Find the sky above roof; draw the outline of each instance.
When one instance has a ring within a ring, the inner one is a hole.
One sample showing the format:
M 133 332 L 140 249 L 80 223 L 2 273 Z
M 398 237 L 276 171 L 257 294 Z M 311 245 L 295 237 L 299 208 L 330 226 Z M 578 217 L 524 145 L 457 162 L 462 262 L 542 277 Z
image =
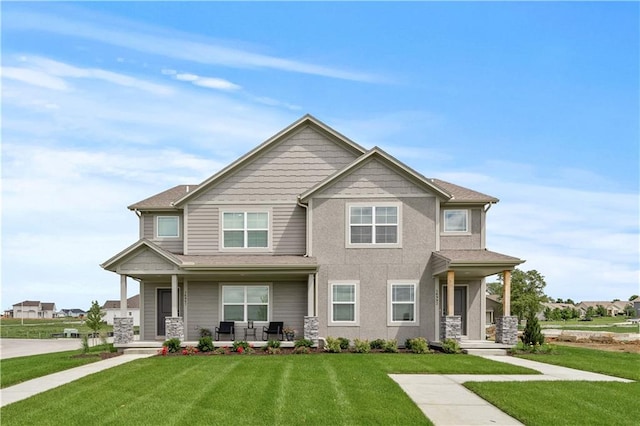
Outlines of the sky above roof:
M 623 300 L 639 292 L 639 18 L 639 3 L 571 2 L 499 3 L 333 3 L 104 2 L 60 3 L 2 2 L 2 309 L 25 299 L 53 301 L 60 308 L 88 308 L 92 300 L 119 299 L 119 277 L 97 266 L 138 239 L 138 218 L 125 207 L 178 184 L 197 184 L 305 114 L 311 114 L 367 149 L 378 146 L 424 175 L 449 181 L 501 199 L 488 213 L 488 249 L 528 260 L 521 269 L 536 269 L 546 278 L 548 295 L 576 300 Z M 130 284 L 129 297 L 138 291 Z

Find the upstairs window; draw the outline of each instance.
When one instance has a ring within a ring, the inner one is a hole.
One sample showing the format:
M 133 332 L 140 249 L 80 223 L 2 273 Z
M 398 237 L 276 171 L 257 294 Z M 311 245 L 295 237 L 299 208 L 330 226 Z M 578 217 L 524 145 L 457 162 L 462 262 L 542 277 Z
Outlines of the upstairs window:
M 179 220 L 178 216 L 157 216 L 156 225 L 156 236 L 159 238 L 175 238 L 179 237 Z
M 351 205 L 349 208 L 349 231 L 348 240 L 351 245 L 368 244 L 399 244 L 399 209 L 398 205 Z
M 268 248 L 269 244 L 269 216 L 268 212 L 224 212 L 222 216 L 223 224 L 223 248 Z
M 459 233 L 464 232 L 468 232 L 468 210 L 444 210 L 444 232 L 455 232 Z

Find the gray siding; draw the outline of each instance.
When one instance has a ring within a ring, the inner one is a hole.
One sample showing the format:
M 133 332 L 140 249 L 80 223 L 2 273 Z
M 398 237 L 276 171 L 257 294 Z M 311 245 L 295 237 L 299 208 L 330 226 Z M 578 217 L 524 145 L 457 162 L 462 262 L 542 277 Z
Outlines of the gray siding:
M 161 258 L 154 252 L 147 248 L 145 248 L 122 264 L 118 267 L 119 272 L 147 271 L 170 271 L 175 269 L 175 265 Z
M 320 193 L 318 197 L 350 197 L 383 196 L 420 195 L 425 194 L 424 190 L 381 163 L 375 159 L 369 161 L 348 175 L 343 177 L 337 182 Z
M 188 283 L 186 299 L 187 303 L 186 307 L 187 319 L 185 326 L 188 340 L 196 341 L 200 338 L 199 333 L 199 328 L 205 328 L 209 329 L 213 332 L 219 324 L 219 288 L 218 283 L 210 282 L 201 282 L 189 281 Z
M 304 317 L 307 313 L 307 282 L 273 282 L 272 321 L 283 321 L 285 326 L 291 327 L 296 330 L 296 338 L 302 338 L 304 333 L 303 327 Z
M 150 214 L 142 214 L 140 219 L 142 222 L 142 234 L 141 238 L 152 240 L 154 237 L 154 215 Z
M 288 205 L 265 206 L 265 209 L 270 208 L 272 212 L 271 222 L 272 226 L 272 244 L 273 254 L 280 255 L 304 255 L 306 248 L 306 215 L 304 209 L 294 204 Z M 187 211 L 188 237 L 187 254 L 194 255 L 213 255 L 219 253 L 220 236 L 219 207 L 211 204 L 189 204 Z M 243 211 L 247 206 L 237 206 L 238 211 Z M 225 206 L 225 210 L 234 208 Z
M 141 296 L 143 300 L 141 302 L 144 307 L 141 318 L 141 340 L 148 340 L 152 341 L 157 340 L 162 340 L 162 337 L 157 336 L 157 315 L 157 301 L 156 292 L 158 288 L 171 288 L 170 280 L 165 282 L 144 281 L 141 287 Z M 184 308 L 183 299 L 184 289 L 182 283 L 179 283 L 179 290 L 180 294 L 179 301 L 179 311 L 180 315 L 184 315 Z
M 482 220 L 483 210 L 475 208 L 469 210 L 470 214 L 470 223 L 471 233 L 467 235 L 449 235 L 445 233 L 441 233 L 441 249 L 444 250 L 467 249 L 484 249 L 482 241 Z M 441 223 L 444 227 L 444 207 L 441 211 Z
M 173 253 L 182 254 L 184 242 L 183 238 L 184 234 L 184 221 L 182 212 L 155 214 L 147 213 L 143 213 L 140 219 L 142 222 L 142 233 L 141 237 L 152 241 L 160 247 Z M 178 216 L 180 229 L 178 238 L 156 238 L 156 216 Z
M 296 196 L 345 166 L 354 160 L 356 156 L 324 135 L 309 127 L 304 127 L 299 132 L 280 142 L 218 184 L 213 188 L 199 196 L 196 201 L 200 202 L 211 201 L 293 201 Z

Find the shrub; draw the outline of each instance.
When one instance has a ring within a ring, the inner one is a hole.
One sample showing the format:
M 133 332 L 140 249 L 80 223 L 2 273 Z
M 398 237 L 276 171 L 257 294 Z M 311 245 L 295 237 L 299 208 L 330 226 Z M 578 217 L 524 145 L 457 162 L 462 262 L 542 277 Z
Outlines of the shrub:
M 166 340 L 163 344 L 164 347 L 167 347 L 168 351 L 172 353 L 175 353 L 179 352 L 181 347 L 181 343 L 180 339 L 176 338 L 173 338 Z
M 385 344 L 385 340 L 383 339 L 375 339 L 370 342 L 370 345 L 371 349 L 383 349 Z
M 268 346 L 264 348 L 264 349 L 267 354 L 280 354 L 281 352 L 281 351 L 280 347 L 272 347 Z
M 294 348 L 303 347 L 311 348 L 313 345 L 313 341 L 309 339 L 299 339 L 294 342 Z
M 82 352 L 83 354 L 87 354 L 88 353 L 90 348 L 88 340 L 88 335 L 86 334 L 82 336 L 81 346 L 82 344 Z
M 198 354 L 198 349 L 192 346 L 187 346 L 182 350 L 182 354 L 185 355 L 195 355 L 197 352 Z
M 357 353 L 369 353 L 371 349 L 370 344 L 368 340 L 361 340 L 356 338 L 355 340 L 354 338 L 354 346 L 353 351 Z
M 391 340 L 386 340 L 384 344 L 383 350 L 384 352 L 393 353 L 397 353 L 398 349 L 397 340 L 393 339 Z
M 292 352 L 294 354 L 309 354 L 311 351 L 310 347 L 306 346 L 295 346 Z
M 427 340 L 422 337 L 418 337 L 413 339 L 409 339 L 409 344 L 410 342 L 409 348 L 412 352 L 418 354 L 422 354 L 429 353 L 429 349 Z
M 265 350 L 268 350 L 269 348 L 274 349 L 279 349 L 281 345 L 281 341 L 277 340 L 270 339 L 266 344 L 264 347 Z
M 442 351 L 445 353 L 452 354 L 456 354 L 461 353 L 460 345 L 459 344 L 457 340 L 452 338 L 447 338 L 442 341 Z
M 528 316 L 526 325 L 521 339 L 524 344 L 529 345 L 542 345 L 544 342 L 544 335 L 542 334 L 540 326 L 537 318 L 534 313 Z
M 228 352 L 228 348 L 224 347 L 218 347 L 213 350 L 213 353 L 217 355 L 222 355 L 227 353 Z
M 212 352 L 215 348 L 213 341 L 211 337 L 212 336 L 204 336 L 199 339 L 199 341 L 197 347 L 201 352 Z
M 213 335 L 211 329 L 205 328 L 200 328 L 199 333 L 201 338 L 202 337 L 212 337 Z
M 414 339 L 408 338 L 405 341 L 405 349 L 410 350 L 411 350 L 412 340 Z
M 342 349 L 341 350 L 340 340 L 332 337 L 328 337 L 327 336 L 326 341 L 325 351 L 332 353 L 340 353 Z
M 348 349 L 350 344 L 350 340 L 346 338 L 342 337 L 338 337 L 339 344 L 341 349 L 343 350 L 347 350 Z
M 510 349 L 510 354 L 521 354 L 525 353 L 536 354 L 552 354 L 556 352 L 555 346 L 546 343 L 541 345 L 537 344 L 528 345 L 522 342 L 518 342 L 514 347 Z
M 234 341 L 232 348 L 232 350 L 241 354 L 244 353 L 254 353 L 253 348 L 251 344 L 246 341 Z

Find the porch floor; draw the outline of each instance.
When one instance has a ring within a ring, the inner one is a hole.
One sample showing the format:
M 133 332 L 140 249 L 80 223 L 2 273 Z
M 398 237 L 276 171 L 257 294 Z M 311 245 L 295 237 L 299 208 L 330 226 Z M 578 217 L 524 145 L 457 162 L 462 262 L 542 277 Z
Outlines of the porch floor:
M 511 348 L 514 345 L 503 344 L 488 340 L 470 340 L 462 338 L 459 343 L 461 349 L 463 353 L 473 355 L 507 355 L 507 350 Z M 429 343 L 431 347 L 438 348 L 442 348 L 442 342 L 438 341 Z

